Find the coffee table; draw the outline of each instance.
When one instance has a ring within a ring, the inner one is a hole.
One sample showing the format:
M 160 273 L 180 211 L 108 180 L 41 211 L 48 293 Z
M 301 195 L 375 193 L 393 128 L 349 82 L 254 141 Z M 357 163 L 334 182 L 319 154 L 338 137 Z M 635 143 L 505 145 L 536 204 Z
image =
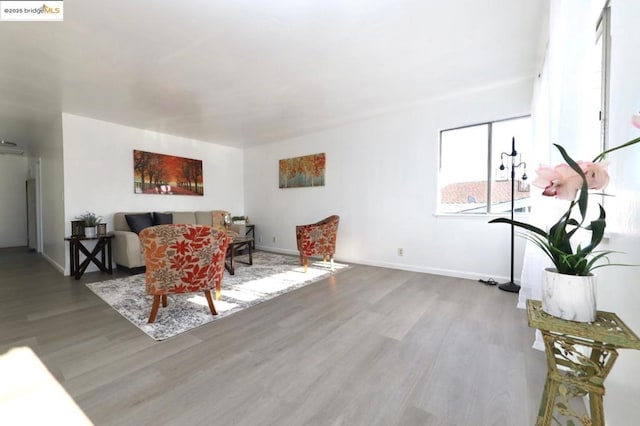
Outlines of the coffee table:
M 252 265 L 252 247 L 253 239 L 244 237 L 238 237 L 231 241 L 228 246 L 225 262 L 225 267 L 231 275 L 235 275 L 235 267 L 236 257 L 238 253 L 243 250 L 248 250 L 249 261 L 248 262 L 237 260 L 238 262 L 249 265 Z

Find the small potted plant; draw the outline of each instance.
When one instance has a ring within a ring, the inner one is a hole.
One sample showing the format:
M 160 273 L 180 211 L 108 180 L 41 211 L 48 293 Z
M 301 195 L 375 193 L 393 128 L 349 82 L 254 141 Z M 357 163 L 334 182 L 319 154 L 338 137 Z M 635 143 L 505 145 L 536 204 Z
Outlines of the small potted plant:
M 235 224 L 243 224 L 248 223 L 248 217 L 244 216 L 233 216 L 232 218 L 232 222 Z
M 87 211 L 83 214 L 76 217 L 77 220 L 84 221 L 84 234 L 86 238 L 95 238 L 97 235 L 97 225 L 101 222 L 102 218 L 101 216 L 97 216 L 95 213 Z

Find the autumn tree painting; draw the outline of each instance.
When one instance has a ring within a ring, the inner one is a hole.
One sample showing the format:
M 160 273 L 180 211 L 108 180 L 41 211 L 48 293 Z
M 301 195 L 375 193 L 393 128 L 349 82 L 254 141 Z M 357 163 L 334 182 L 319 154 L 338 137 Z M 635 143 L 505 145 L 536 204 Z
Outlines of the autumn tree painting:
M 311 155 L 279 160 L 279 188 L 285 188 L 305 187 L 314 186 L 325 186 L 325 153 L 321 153 Z
M 195 195 L 200 196 L 204 195 L 202 161 L 198 160 L 148 152 L 144 151 L 134 150 L 133 156 L 134 164 L 134 192 L 141 194 L 186 195 Z

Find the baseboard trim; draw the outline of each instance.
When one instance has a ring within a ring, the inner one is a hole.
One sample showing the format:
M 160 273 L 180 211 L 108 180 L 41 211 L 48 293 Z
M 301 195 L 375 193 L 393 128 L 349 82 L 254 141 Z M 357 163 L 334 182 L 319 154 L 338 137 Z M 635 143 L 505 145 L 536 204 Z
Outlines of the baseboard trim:
M 65 267 L 56 262 L 54 259 L 49 256 L 44 252 L 39 253 L 44 257 L 44 259 L 48 261 L 51 265 L 65 276 L 69 275 L 68 271 L 65 270 Z
M 336 261 L 342 261 L 346 263 L 356 263 L 371 266 L 381 267 L 400 270 L 452 277 L 457 278 L 475 280 L 482 279 L 486 280 L 491 278 L 499 282 L 506 282 L 510 278 L 506 277 L 489 275 L 482 273 L 470 271 L 464 271 L 436 268 L 387 262 L 374 261 L 355 259 L 341 258 Z
M 267 246 L 256 245 L 255 250 L 259 250 L 276 253 L 280 254 L 284 254 L 298 256 L 299 252 L 296 250 L 292 250 L 273 247 Z
M 438 268 L 434 268 L 412 265 L 362 259 L 336 257 L 334 261 L 349 264 L 358 264 L 400 270 L 438 275 L 464 279 L 476 280 L 480 279 L 487 280 L 491 278 L 499 283 L 508 282 L 511 278 L 504 276 L 499 276 L 489 275 L 482 273 L 470 271 L 462 271 Z M 298 250 L 291 250 L 266 246 L 256 245 L 256 249 L 278 253 L 282 254 L 299 255 Z

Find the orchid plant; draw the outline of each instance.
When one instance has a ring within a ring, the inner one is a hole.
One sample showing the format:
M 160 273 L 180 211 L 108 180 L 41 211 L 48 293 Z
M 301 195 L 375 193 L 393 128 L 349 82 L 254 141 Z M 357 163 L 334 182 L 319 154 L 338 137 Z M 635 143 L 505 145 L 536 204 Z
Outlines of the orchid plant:
M 603 266 L 612 265 L 607 257 L 613 250 L 595 251 L 596 247 L 602 242 L 606 225 L 606 214 L 603 207 L 599 204 L 599 217 L 586 225 L 589 190 L 603 190 L 609 182 L 609 176 L 607 171 L 608 161 L 603 161 L 607 154 L 640 142 L 640 137 L 619 146 L 606 150 L 589 162 L 574 161 L 561 145 L 555 144 L 566 163 L 554 167 L 542 166 L 536 171 L 537 177 L 531 184 L 544 189 L 543 195 L 570 201 L 569 207 L 556 223 L 547 231 L 526 223 L 505 218 L 497 218 L 488 223 L 507 223 L 527 230 L 525 237 L 541 248 L 553 263 L 558 273 L 572 275 L 585 276 L 590 275 L 592 270 Z M 585 247 L 580 244 L 573 248 L 571 240 L 579 229 L 591 231 L 591 239 Z M 574 210 L 577 206 L 579 217 L 574 217 Z M 607 263 L 597 263 L 603 260 Z

